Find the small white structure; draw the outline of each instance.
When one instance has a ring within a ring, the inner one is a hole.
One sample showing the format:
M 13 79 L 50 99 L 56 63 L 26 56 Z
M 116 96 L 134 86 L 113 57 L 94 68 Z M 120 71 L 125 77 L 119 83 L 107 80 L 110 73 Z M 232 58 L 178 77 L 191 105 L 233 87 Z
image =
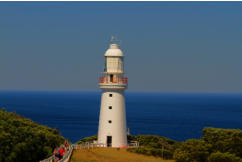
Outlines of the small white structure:
M 126 122 L 125 100 L 124 95 L 124 91 L 127 87 L 127 77 L 124 77 L 123 59 L 124 57 L 123 53 L 120 49 L 118 44 L 110 44 L 110 48 L 106 51 L 105 55 L 105 62 L 104 71 L 99 79 L 99 86 L 102 91 L 100 111 L 99 121 L 98 136 L 98 143 L 102 143 L 107 147 L 127 147 L 128 145 L 127 141 Z

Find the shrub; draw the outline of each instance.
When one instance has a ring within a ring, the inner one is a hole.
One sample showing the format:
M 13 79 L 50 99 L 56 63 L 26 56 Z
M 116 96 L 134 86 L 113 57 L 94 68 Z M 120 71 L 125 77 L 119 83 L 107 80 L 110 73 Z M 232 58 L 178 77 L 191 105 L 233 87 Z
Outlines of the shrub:
M 174 158 L 176 162 L 191 162 L 192 160 L 190 155 L 189 157 L 189 153 L 186 151 L 180 149 L 176 149 L 173 155 L 173 159 Z
M 192 140 L 187 140 L 186 142 L 181 144 L 179 149 L 175 149 L 177 150 L 175 151 L 173 157 L 176 161 L 180 162 L 184 161 L 185 162 L 192 161 L 201 162 L 205 162 L 210 153 L 211 147 L 211 145 L 206 143 L 206 142 L 202 140 L 190 139 Z
M 40 125 L 28 119 L 22 117 L 14 113 L 10 113 L 3 109 L 4 110 L 0 110 L 0 162 L 11 162 L 20 161 L 29 162 L 38 161 L 46 158 L 52 154 L 52 150 L 64 142 L 64 138 L 60 135 L 58 130 L 45 126 Z
M 242 158 L 242 130 L 236 129 L 227 129 L 209 128 L 204 128 L 202 132 L 204 136 L 202 138 L 203 140 L 212 145 L 212 150 L 221 152 L 223 153 L 228 152 L 232 154 L 234 154 L 239 157 Z
M 97 140 L 97 135 L 95 135 L 90 137 L 86 137 L 82 139 L 80 139 L 77 143 L 77 144 L 81 144 L 89 142 L 91 143 L 95 140 Z
M 211 162 L 242 162 L 242 159 L 241 159 L 233 154 L 227 153 L 229 152 L 224 153 L 218 152 L 214 152 L 216 153 L 212 153 L 208 158 L 208 161 Z
M 173 153 L 177 147 L 177 144 L 178 142 L 172 140 L 164 137 L 153 135 L 139 135 L 135 136 L 128 136 L 128 140 L 134 140 L 138 141 L 141 147 L 137 148 L 128 149 L 128 151 L 132 152 L 137 153 L 148 155 L 157 156 L 162 157 L 166 159 L 170 159 L 173 157 Z

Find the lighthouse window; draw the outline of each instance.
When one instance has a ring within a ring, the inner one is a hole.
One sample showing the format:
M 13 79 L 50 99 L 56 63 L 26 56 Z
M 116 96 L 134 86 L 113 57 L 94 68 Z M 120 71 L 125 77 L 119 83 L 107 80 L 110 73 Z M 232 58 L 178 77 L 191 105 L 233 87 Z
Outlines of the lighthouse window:
M 110 120 L 107 122 L 112 123 L 112 121 Z
M 107 72 L 107 57 L 105 57 L 104 70 L 104 72 Z
M 112 109 L 112 106 L 109 106 L 109 109 Z
M 109 94 L 109 97 L 112 97 L 112 94 Z

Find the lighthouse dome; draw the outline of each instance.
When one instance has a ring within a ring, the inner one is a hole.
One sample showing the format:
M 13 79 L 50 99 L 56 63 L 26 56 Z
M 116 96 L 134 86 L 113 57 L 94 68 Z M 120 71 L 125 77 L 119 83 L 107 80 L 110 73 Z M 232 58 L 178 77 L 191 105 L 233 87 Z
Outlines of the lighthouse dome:
M 123 57 L 124 56 L 122 51 L 120 49 L 118 44 L 110 44 L 110 46 L 108 50 L 106 51 L 104 56 L 113 56 L 116 57 L 114 56 L 119 57 Z

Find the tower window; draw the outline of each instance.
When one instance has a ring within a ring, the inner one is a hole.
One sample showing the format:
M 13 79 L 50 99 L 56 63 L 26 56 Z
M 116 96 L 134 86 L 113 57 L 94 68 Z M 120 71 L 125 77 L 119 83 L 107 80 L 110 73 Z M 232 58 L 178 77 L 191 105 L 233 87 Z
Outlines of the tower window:
M 112 94 L 109 94 L 109 97 L 112 97 Z
M 104 65 L 105 63 L 104 68 L 104 72 L 107 72 L 107 57 L 105 57 L 105 61 Z
M 109 106 L 109 109 L 112 109 L 112 106 Z
M 110 123 L 112 123 L 112 120 L 107 121 Z

